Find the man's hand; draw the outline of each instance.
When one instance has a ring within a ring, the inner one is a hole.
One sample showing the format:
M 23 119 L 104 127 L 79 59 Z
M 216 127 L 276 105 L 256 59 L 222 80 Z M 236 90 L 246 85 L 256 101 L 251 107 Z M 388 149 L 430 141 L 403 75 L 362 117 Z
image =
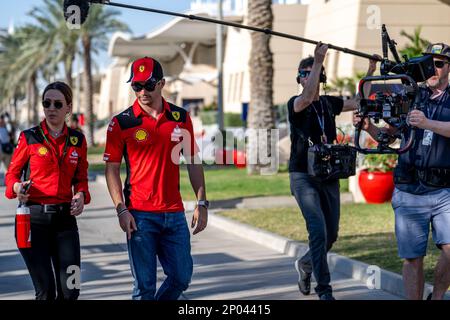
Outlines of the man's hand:
M 206 228 L 207 224 L 208 216 L 207 208 L 203 206 L 197 206 L 194 212 L 191 225 L 191 228 L 194 228 L 196 224 L 197 225 L 196 229 L 193 231 L 193 235 L 194 235 L 202 231 Z
M 138 230 L 137 229 L 137 228 L 134 218 L 131 213 L 127 210 L 119 216 L 119 224 L 123 231 L 127 233 L 127 237 L 129 241 L 131 238 L 131 233 Z
M 377 64 L 378 60 L 370 59 L 369 62 L 369 67 L 367 72 L 367 76 L 369 76 L 373 75 L 376 70 L 377 66 Z M 373 57 L 380 59 L 382 59 L 382 57 L 376 54 L 374 54 Z
M 314 61 L 317 63 L 323 63 L 324 60 L 328 49 L 328 45 L 326 44 L 322 44 L 320 41 L 316 46 L 314 53 Z
M 358 126 L 361 121 L 361 117 L 358 112 L 359 111 L 354 111 L 353 116 L 353 124 L 356 128 Z M 369 130 L 369 129 L 371 125 L 370 120 L 366 117 L 365 116 L 361 129 L 365 131 Z
M 421 129 L 427 129 L 429 125 L 429 120 L 422 111 L 418 110 L 413 110 L 409 113 L 408 117 L 409 123 L 412 126 L 414 126 Z
M 24 182 L 16 182 L 13 187 L 14 192 L 16 193 L 19 201 L 25 203 L 27 202 L 29 198 L 29 194 L 23 190 L 31 183 L 31 180 L 28 180 Z
M 73 196 L 71 203 L 71 210 L 70 214 L 74 216 L 79 216 L 82 212 L 84 208 L 84 194 L 83 192 L 79 192 Z

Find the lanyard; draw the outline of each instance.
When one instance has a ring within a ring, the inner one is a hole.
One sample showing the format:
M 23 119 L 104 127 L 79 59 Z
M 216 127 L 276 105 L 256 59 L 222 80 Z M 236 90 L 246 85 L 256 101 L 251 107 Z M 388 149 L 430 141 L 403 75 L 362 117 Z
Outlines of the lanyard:
M 62 156 L 58 158 L 58 165 L 61 166 L 61 163 L 65 156 L 67 151 L 68 146 L 69 136 L 67 135 L 65 142 L 65 143 Z M 41 126 L 40 124 L 39 127 L 40 132 L 44 139 L 51 148 L 53 148 L 52 144 L 49 141 L 45 135 Z
M 319 97 L 319 101 L 322 113 L 320 118 L 318 111 L 314 105 L 314 102 L 312 105 L 317 117 L 319 124 L 320 127 L 322 131 L 322 135 L 321 140 L 322 138 L 322 143 L 327 143 L 327 139 L 325 131 L 325 119 L 324 114 L 325 112 L 321 101 Z

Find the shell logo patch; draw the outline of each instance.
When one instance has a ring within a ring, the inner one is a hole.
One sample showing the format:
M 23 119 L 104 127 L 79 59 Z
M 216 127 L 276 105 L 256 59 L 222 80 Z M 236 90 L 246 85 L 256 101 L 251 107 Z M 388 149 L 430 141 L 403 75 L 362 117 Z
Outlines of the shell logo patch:
M 76 144 L 77 146 L 78 141 L 78 137 L 73 136 L 69 138 L 71 139 L 70 140 L 71 144 L 75 146 Z
M 45 147 L 40 147 L 38 150 L 39 155 L 44 156 L 48 153 L 48 149 Z
M 139 142 L 141 142 L 147 140 L 148 136 L 148 135 L 147 131 L 143 129 L 140 129 L 136 131 L 135 135 L 135 139 Z
M 141 72 L 141 73 L 145 71 L 145 67 L 146 66 L 143 65 L 139 66 L 139 72 Z
M 173 119 L 174 118 L 177 122 L 180 118 L 180 112 L 176 111 L 172 112 Z

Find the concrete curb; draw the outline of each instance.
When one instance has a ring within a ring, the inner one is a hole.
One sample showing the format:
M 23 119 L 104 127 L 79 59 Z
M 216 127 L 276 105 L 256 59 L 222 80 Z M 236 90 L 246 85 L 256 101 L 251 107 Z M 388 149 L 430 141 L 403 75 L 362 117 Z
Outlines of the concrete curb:
M 296 258 L 304 254 L 308 249 L 308 245 L 243 223 L 224 217 L 217 215 L 216 212 L 225 210 L 228 208 L 254 208 L 253 202 L 258 198 L 242 198 L 213 203 L 209 213 L 208 224 L 225 231 L 253 241 L 283 254 Z M 379 289 L 404 298 L 403 280 L 401 275 L 382 269 L 377 266 L 372 266 L 365 263 L 342 256 L 335 253 L 329 253 L 327 258 L 329 266 L 330 272 L 335 271 L 351 277 L 364 283 L 371 281 L 375 270 L 380 269 L 379 278 L 380 282 Z M 196 205 L 196 201 L 184 201 L 184 207 L 186 211 L 193 211 Z M 426 284 L 424 291 L 424 300 L 433 289 L 432 284 Z M 104 175 L 96 175 L 96 182 L 106 184 L 106 180 Z M 445 300 L 450 300 L 450 293 L 445 294 Z
M 208 223 L 214 227 L 250 240 L 279 252 L 295 258 L 305 253 L 308 249 L 308 245 L 272 233 L 216 214 L 213 209 L 209 214 Z M 374 274 L 374 270 L 379 269 L 379 289 L 404 298 L 403 280 L 401 275 L 382 269 L 377 266 L 371 266 L 365 263 L 358 261 L 333 253 L 329 253 L 327 258 L 329 266 L 330 272 L 335 271 L 344 274 L 362 282 L 367 283 L 372 280 Z M 432 285 L 426 283 L 424 291 L 424 300 L 433 289 Z M 450 300 L 450 294 L 446 293 L 445 300 Z

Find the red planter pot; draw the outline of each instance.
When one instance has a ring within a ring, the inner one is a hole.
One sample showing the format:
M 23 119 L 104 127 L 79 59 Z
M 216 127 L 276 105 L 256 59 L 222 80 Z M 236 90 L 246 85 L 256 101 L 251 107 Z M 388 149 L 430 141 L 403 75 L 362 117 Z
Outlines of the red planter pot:
M 362 193 L 368 203 L 382 203 L 387 202 L 391 200 L 394 188 L 393 173 L 392 171 L 388 172 L 367 172 L 366 170 L 362 170 L 359 177 L 359 185 Z
M 233 157 L 234 165 L 238 168 L 246 168 L 246 153 L 243 151 L 238 150 L 234 150 L 233 153 Z

